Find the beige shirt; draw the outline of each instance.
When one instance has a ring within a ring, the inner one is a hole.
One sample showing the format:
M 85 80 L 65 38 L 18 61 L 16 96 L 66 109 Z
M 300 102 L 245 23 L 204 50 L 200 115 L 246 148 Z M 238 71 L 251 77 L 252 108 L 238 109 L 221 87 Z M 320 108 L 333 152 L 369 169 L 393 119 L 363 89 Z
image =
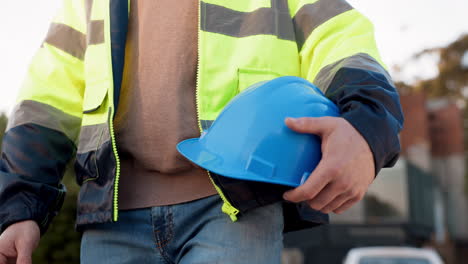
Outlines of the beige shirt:
M 121 209 L 129 209 L 180 203 L 208 196 L 217 193 L 209 180 L 207 172 L 194 166 L 176 151 L 176 143 L 188 138 L 199 137 L 200 133 L 197 122 L 195 96 L 196 87 L 198 0 L 138 0 L 131 3 L 123 81 L 119 105 L 115 122 L 117 142 L 121 160 L 121 178 L 119 188 L 119 204 Z

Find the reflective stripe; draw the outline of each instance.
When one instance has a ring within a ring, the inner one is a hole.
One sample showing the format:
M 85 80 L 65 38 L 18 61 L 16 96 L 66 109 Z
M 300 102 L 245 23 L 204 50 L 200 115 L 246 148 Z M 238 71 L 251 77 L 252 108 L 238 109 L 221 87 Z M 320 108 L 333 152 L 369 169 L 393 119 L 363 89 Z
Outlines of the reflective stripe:
M 296 40 L 298 45 L 299 50 L 301 49 L 307 39 L 314 30 L 321 25 L 332 18 L 345 12 L 353 9 L 353 7 L 343 0 L 320 0 L 316 2 L 311 4 L 307 4 L 300 8 L 294 17 L 293 22 L 295 29 Z
M 3 138 L 1 173 L 1 188 L 4 193 L 5 172 L 9 175 L 5 178 L 18 178 L 15 180 L 17 187 L 9 196 L 22 191 L 19 190 L 28 190 L 27 193 L 34 193 L 36 199 L 40 198 L 39 194 L 46 189 L 57 185 L 62 176 L 67 164 L 72 158 L 76 148 L 74 143 L 64 134 L 56 130 L 44 127 L 37 124 L 24 124 L 26 125 L 17 126 L 7 131 Z M 43 206 L 47 206 L 48 201 L 53 200 L 53 197 L 43 197 L 39 201 Z M 29 187 L 24 187 L 26 182 L 30 182 Z M 40 182 L 48 186 L 41 186 Z M 40 190 L 33 190 L 38 187 Z
M 7 131 L 21 125 L 30 124 L 35 124 L 54 130 L 61 132 L 67 136 L 71 141 L 76 142 L 80 130 L 81 118 L 67 114 L 60 110 L 49 105 L 30 100 L 25 100 L 16 105 L 9 121 Z
M 88 45 L 92 45 L 104 43 L 104 20 L 91 20 L 94 0 L 85 0 L 85 4 L 87 28 L 87 43 Z
M 79 31 L 67 25 L 63 24 L 56 23 L 52 23 L 49 29 L 48 33 L 44 42 L 59 49 L 83 61 L 85 55 L 86 47 L 86 35 Z
M 94 1 L 92 0 L 85 0 L 85 4 L 86 20 L 87 22 L 91 20 L 91 16 L 93 4 Z
M 92 45 L 104 43 L 104 20 L 90 20 L 92 10 L 93 0 L 85 0 L 86 17 L 88 26 L 87 27 L 88 34 L 87 35 L 65 24 L 59 23 L 52 23 L 49 29 L 48 33 L 44 42 L 61 50 L 83 61 L 86 52 L 87 44 Z
M 373 58 L 367 54 L 363 53 L 359 53 L 359 54 L 346 58 L 322 68 L 314 80 L 314 84 L 318 87 L 325 93 L 329 86 L 339 69 L 344 68 L 353 68 L 369 70 L 375 72 L 383 74 L 387 80 L 393 85 L 392 80 L 390 76 L 386 70 Z
M 201 2 L 201 17 L 200 26 L 202 31 L 217 33 L 239 38 L 257 35 L 274 35 L 281 39 L 295 41 L 294 30 L 291 18 L 288 11 L 285 7 L 286 3 L 282 0 L 272 0 L 272 8 L 260 8 L 251 12 L 242 12 L 233 10 L 222 6 Z
M 87 44 L 92 45 L 104 43 L 104 20 L 93 20 L 88 23 L 88 37 Z
M 271 0 L 271 5 L 272 9 L 274 9 L 283 12 L 289 12 L 288 0 Z
M 102 124 L 93 125 L 87 126 L 83 126 L 80 133 L 79 138 L 79 142 L 78 149 L 77 153 L 86 153 L 92 151 L 96 151 L 99 147 L 105 143 L 110 141 L 110 137 L 109 128 L 107 122 Z

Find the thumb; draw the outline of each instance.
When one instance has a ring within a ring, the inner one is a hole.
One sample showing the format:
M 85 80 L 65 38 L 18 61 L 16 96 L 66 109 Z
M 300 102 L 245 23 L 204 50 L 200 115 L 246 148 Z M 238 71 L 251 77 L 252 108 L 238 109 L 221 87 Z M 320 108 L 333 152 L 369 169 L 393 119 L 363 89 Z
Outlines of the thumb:
M 301 133 L 307 133 L 316 135 L 321 136 L 332 130 L 336 126 L 337 118 L 333 117 L 303 117 L 301 118 L 286 118 L 285 123 L 290 129 L 296 132 Z

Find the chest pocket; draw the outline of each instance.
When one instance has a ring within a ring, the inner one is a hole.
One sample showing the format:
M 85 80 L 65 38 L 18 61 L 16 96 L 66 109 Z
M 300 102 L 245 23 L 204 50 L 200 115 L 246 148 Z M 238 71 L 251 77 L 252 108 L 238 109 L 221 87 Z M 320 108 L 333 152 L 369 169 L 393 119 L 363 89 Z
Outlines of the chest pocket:
M 244 90 L 250 86 L 259 82 L 271 80 L 273 79 L 281 76 L 280 74 L 272 71 L 244 68 L 242 68 L 238 70 L 238 93 L 242 92 Z
M 105 100 L 108 94 L 108 89 L 106 83 L 107 82 L 98 82 L 87 86 L 86 89 L 84 96 L 83 107 L 83 113 L 86 114 L 92 113 L 100 109 L 102 105 L 104 105 Z

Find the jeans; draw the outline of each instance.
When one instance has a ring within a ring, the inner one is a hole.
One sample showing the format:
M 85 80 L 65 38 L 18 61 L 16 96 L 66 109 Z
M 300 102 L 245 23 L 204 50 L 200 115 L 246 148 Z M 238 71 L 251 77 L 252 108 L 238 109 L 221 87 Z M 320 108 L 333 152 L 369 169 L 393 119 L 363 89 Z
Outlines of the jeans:
M 221 212 L 222 202 L 218 195 L 180 204 L 140 209 L 119 211 L 119 222 L 93 225 L 84 230 L 81 248 L 81 264 L 111 264 L 136 263 L 140 264 L 149 263 L 178 263 L 182 264 L 209 263 L 240 263 L 273 264 L 281 262 L 283 219 L 281 204 L 277 203 L 256 209 L 247 213 L 236 222 L 232 222 L 228 216 Z

